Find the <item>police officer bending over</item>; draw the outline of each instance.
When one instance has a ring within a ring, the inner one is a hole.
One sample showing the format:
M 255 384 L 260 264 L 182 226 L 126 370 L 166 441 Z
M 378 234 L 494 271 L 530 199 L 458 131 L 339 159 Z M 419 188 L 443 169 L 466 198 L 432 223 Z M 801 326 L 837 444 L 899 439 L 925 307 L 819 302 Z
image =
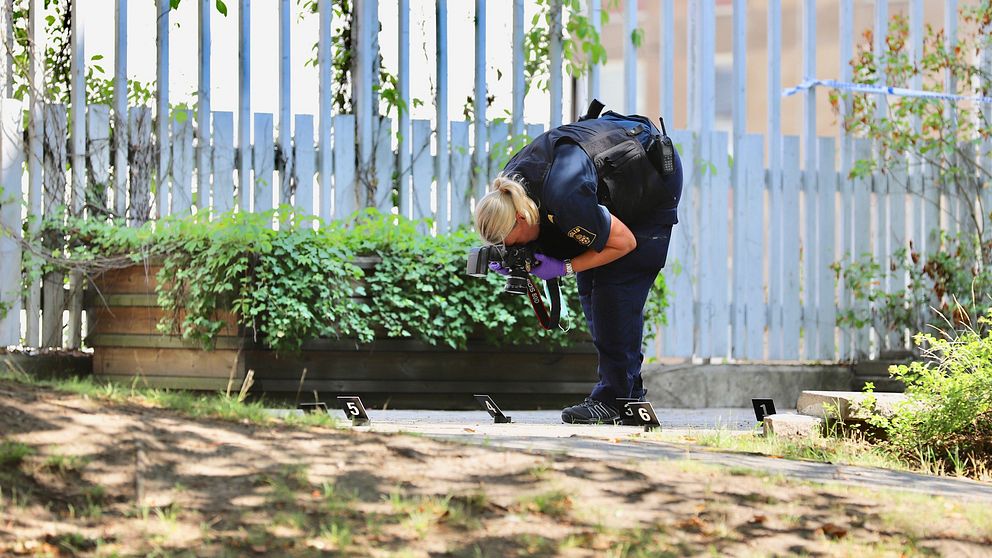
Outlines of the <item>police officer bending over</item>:
M 542 134 L 512 158 L 477 205 L 475 215 L 477 231 L 486 243 L 510 246 L 532 243 L 538 263 L 530 272 L 544 280 L 575 275 L 582 307 L 598 356 L 598 381 L 585 401 L 562 410 L 562 420 L 567 423 L 613 423 L 619 421 L 622 408 L 617 398 L 645 398 L 641 380 L 643 313 L 647 295 L 666 260 L 672 227 L 677 221 L 676 212 L 682 189 L 682 164 L 670 140 L 646 118 L 637 115 L 625 116 L 609 111 L 599 116 L 602 105 L 595 100 L 586 115 L 576 123 L 564 125 Z M 506 272 L 494 261 L 489 267 L 498 272 Z

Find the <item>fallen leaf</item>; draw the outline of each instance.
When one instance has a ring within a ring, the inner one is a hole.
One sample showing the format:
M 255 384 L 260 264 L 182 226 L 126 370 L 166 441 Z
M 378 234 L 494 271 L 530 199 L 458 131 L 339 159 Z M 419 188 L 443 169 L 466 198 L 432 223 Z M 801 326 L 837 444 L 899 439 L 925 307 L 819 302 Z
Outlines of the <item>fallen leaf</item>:
M 756 524 L 763 524 L 767 521 L 767 516 L 758 514 L 753 516 L 749 523 Z
M 823 525 L 820 529 L 826 536 L 832 539 L 838 539 L 844 537 L 848 533 L 847 529 L 831 523 L 828 523 Z
M 471 433 L 477 432 L 475 431 L 477 430 L 470 428 L 466 428 L 468 427 L 464 428 L 464 431 Z
M 675 525 L 679 528 L 686 531 L 703 534 L 707 534 L 709 530 L 707 524 L 702 519 L 697 516 L 694 516 L 680 521 Z

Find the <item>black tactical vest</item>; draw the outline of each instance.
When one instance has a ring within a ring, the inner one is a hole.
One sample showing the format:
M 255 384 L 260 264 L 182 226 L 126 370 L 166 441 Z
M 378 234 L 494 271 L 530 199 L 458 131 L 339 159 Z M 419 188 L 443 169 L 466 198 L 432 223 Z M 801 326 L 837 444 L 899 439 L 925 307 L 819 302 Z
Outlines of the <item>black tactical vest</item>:
M 645 132 L 658 133 L 646 118 L 634 115 L 622 118 L 640 123 L 629 130 L 616 121 L 595 118 L 557 127 L 539 136 L 512 157 L 503 170 L 502 175 L 520 180 L 533 198 L 541 201 L 545 181 L 554 157 L 554 148 L 561 142 L 570 142 L 578 145 L 593 162 L 597 172 L 597 195 L 601 204 L 625 224 L 632 225 L 642 222 L 650 216 L 656 216 L 655 222 L 673 225 L 677 223 L 677 208 L 682 188 L 666 188 L 661 175 L 648 157 L 643 146 L 636 136 Z

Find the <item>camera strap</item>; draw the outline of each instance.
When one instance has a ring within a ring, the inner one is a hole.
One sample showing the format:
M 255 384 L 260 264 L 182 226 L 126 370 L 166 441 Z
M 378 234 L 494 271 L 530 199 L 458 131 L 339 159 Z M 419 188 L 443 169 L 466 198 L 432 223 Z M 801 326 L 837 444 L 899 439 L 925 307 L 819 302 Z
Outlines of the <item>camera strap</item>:
M 532 278 L 528 277 L 528 298 L 541 325 L 545 330 L 549 330 L 555 327 L 560 327 L 560 322 L 562 307 L 560 288 L 558 279 L 551 279 L 545 282 L 548 297 L 551 302 L 551 307 L 550 314 L 544 303 L 540 293 Z

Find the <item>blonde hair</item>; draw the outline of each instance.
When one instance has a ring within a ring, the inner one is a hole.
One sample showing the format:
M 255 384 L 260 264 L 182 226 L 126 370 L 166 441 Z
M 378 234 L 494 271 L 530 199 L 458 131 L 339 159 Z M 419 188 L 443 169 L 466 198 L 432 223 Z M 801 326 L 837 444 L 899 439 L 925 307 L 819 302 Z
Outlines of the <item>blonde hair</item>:
M 520 182 L 507 176 L 500 175 L 493 180 L 489 187 L 489 192 L 476 204 L 475 215 L 476 229 L 484 241 L 490 244 L 502 243 L 516 225 L 516 213 L 523 215 L 527 223 L 532 225 L 537 223 L 539 219 L 538 205 L 527 194 L 526 190 Z

